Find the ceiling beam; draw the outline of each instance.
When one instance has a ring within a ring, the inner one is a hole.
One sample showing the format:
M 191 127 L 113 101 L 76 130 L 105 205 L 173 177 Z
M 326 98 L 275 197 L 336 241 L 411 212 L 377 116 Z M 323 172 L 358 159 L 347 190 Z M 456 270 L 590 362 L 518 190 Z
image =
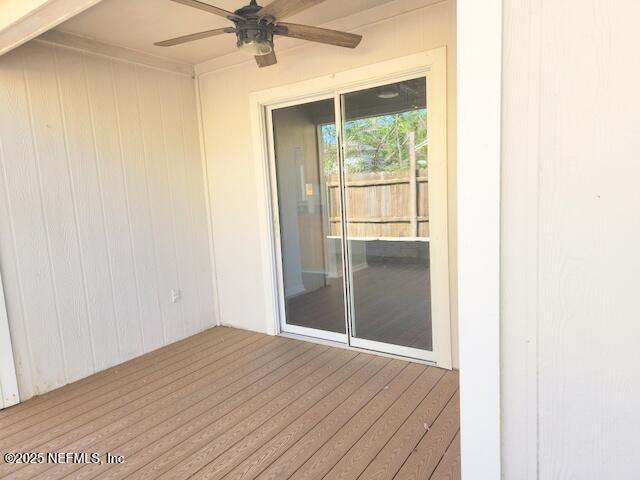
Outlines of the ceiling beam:
M 102 0 L 6 0 L 0 3 L 0 55 L 8 52 L 22 44 L 57 26 L 61 23 L 100 2 Z

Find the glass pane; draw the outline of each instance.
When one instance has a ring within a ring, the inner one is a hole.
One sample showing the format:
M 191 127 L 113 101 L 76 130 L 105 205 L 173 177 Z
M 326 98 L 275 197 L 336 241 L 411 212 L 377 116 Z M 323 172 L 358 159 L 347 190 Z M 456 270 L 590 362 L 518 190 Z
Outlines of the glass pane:
M 358 338 L 432 351 L 430 294 L 428 184 L 428 163 L 426 79 L 422 78 L 343 95 L 342 99 L 344 123 L 344 154 L 347 230 L 352 276 L 353 319 L 351 334 Z
M 272 117 L 273 121 L 282 262 L 287 324 L 346 334 L 342 256 L 341 215 L 334 103 L 333 99 L 275 110 Z

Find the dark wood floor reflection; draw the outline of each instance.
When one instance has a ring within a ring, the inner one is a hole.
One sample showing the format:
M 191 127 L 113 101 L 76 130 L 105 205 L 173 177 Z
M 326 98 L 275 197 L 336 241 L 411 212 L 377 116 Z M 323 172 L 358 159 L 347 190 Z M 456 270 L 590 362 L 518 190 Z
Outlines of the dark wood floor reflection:
M 430 280 L 429 269 L 419 264 L 387 261 L 372 263 L 354 273 L 354 290 L 356 329 L 356 336 L 364 339 L 428 350 L 432 349 L 430 289 Z M 344 308 L 342 279 L 330 279 L 326 286 L 294 297 L 287 301 L 287 320 L 289 324 L 344 333 Z

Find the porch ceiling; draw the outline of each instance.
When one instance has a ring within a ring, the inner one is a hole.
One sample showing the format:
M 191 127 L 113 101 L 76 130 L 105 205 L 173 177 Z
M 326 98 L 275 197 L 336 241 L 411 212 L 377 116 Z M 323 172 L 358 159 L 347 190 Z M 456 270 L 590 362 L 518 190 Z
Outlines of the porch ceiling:
M 196 64 L 236 51 L 234 36 L 227 35 L 201 40 L 184 45 L 167 48 L 153 46 L 154 42 L 182 35 L 231 25 L 225 19 L 167 0 L 103 0 L 102 2 L 58 26 L 56 30 L 82 36 L 105 43 L 123 47 L 185 63 Z M 390 0 L 327 0 L 321 4 L 288 19 L 294 22 L 319 25 L 389 2 Z M 205 0 L 211 4 L 232 11 L 238 9 L 249 2 L 246 0 Z M 296 43 L 300 41 L 288 39 L 278 39 L 284 43 Z M 268 4 L 271 0 L 264 0 L 258 3 Z

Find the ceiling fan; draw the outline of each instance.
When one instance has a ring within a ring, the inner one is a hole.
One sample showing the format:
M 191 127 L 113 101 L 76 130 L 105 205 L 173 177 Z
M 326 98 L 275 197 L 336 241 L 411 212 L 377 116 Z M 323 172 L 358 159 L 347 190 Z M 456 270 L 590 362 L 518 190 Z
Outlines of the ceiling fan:
M 254 55 L 258 66 L 262 68 L 276 64 L 277 60 L 274 50 L 274 36 L 278 35 L 315 42 L 350 48 L 356 48 L 362 39 L 360 35 L 310 26 L 280 22 L 283 18 L 300 12 L 325 0 L 275 0 L 265 7 L 259 6 L 256 0 L 251 0 L 250 4 L 232 12 L 211 5 L 197 0 L 172 0 L 172 1 L 224 17 L 233 22 L 235 26 L 204 31 L 154 43 L 158 46 L 167 47 L 227 33 L 234 33 L 237 38 L 237 45 L 239 49 Z

